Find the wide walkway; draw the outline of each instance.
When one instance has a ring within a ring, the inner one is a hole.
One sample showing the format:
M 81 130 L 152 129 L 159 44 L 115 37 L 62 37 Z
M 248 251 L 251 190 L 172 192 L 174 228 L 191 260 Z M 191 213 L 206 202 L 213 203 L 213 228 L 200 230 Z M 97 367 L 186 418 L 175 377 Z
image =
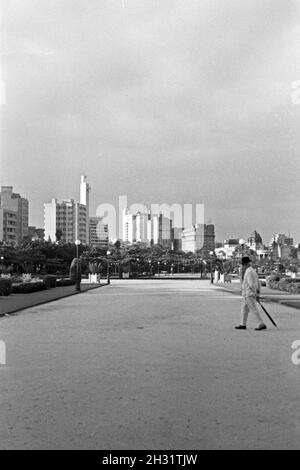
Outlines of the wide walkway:
M 13 316 L 0 318 L 0 339 L 6 343 L 7 365 L 0 365 L 0 449 L 7 449 L 237 449 L 294 449 L 300 447 L 300 367 L 292 363 L 292 343 L 300 338 L 299 310 L 277 304 L 269 304 L 269 309 L 281 329 L 277 330 L 268 323 L 268 331 L 255 332 L 252 318 L 247 331 L 236 331 L 233 327 L 239 320 L 240 297 L 212 286 L 206 281 L 131 281 L 113 281 L 111 285 L 30 309 Z

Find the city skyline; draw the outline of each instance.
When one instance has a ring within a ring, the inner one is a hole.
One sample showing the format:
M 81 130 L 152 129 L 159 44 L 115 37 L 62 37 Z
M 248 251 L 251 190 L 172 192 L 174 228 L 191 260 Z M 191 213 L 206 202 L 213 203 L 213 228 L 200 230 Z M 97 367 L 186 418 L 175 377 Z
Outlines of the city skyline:
M 98 204 L 109 203 L 116 206 L 119 195 L 126 194 L 133 203 L 204 204 L 207 216 L 216 224 L 217 240 L 248 234 L 256 228 L 267 241 L 276 233 L 282 231 L 300 239 L 299 198 L 299 100 L 293 98 L 300 75 L 298 55 L 300 6 L 298 2 L 275 0 L 236 2 L 167 0 L 163 3 L 128 1 L 90 1 L 87 5 L 79 1 L 41 2 L 28 1 L 16 3 L 4 1 L 2 27 L 5 39 L 1 59 L 1 79 L 6 89 L 5 104 L 1 106 L 1 127 L 0 172 L 2 185 L 13 185 L 16 190 L 31 200 L 30 225 L 42 226 L 43 203 L 52 199 L 79 198 L 77 184 L 81 174 L 88 174 L 92 190 L 90 213 L 95 215 Z
M 87 175 L 81 175 L 80 177 L 78 202 L 76 202 L 76 197 L 71 196 L 62 198 L 60 203 L 59 198 L 54 197 L 49 201 L 43 203 L 44 209 L 45 212 L 45 206 L 50 206 L 54 203 L 58 203 L 59 207 L 62 204 L 71 204 L 75 206 L 86 206 L 86 210 L 89 215 L 89 219 L 102 219 L 106 220 L 104 215 L 98 216 L 90 213 L 89 207 L 90 205 L 90 197 L 91 187 Z M 126 206 L 126 211 L 131 212 L 135 217 L 139 212 L 143 215 L 147 215 L 151 214 L 155 216 L 161 214 L 166 217 L 171 217 L 173 228 L 178 229 L 189 230 L 200 224 L 195 220 L 191 223 L 180 226 L 174 222 L 176 218 L 173 213 L 166 213 L 162 210 L 152 212 L 145 204 L 135 202 Z M 293 244 L 298 245 L 298 240 L 296 235 L 282 229 L 272 233 L 272 235 L 269 239 L 262 237 L 264 245 L 269 246 L 276 238 L 284 237 L 293 239 Z M 124 222 L 124 208 L 120 205 L 121 201 L 119 199 L 119 206 L 116 206 L 116 225 L 121 220 L 121 226 L 117 227 L 117 231 L 120 236 L 116 238 L 120 240 L 123 238 L 124 228 L 122 226 Z M 248 233 L 242 234 L 238 231 L 234 234 L 226 234 L 226 236 L 221 239 L 216 236 L 215 243 L 225 242 L 230 239 L 243 238 L 248 239 L 252 232 L 256 232 L 257 227 L 254 229 L 249 229 Z M 28 226 L 45 229 L 45 214 L 44 212 L 43 222 L 39 225 L 30 224 L 30 211 L 27 207 L 28 215 Z M 209 217 L 205 217 L 204 222 L 207 224 L 212 224 L 217 229 L 215 222 Z M 9 188 L 12 192 L 14 188 L 13 185 L 5 186 L 0 184 L 0 188 Z M 137 205 L 144 206 L 144 210 L 137 210 L 133 208 Z M 158 203 L 152 205 L 162 207 L 169 204 L 161 203 L 163 204 Z M 184 208 L 182 204 L 182 216 L 184 221 Z M 87 240 L 89 236 L 88 223 L 87 224 Z M 30 209 L 30 197 L 25 198 L 28 200 Z M 122 196 L 123 199 L 127 201 L 127 196 Z M 117 239 L 114 237 L 110 237 L 110 240 Z M 52 242 L 56 237 L 52 235 Z M 170 204 L 168 209 L 171 209 L 172 204 Z M 195 210 L 193 207 L 193 217 Z M 262 232 L 258 229 L 259 234 Z

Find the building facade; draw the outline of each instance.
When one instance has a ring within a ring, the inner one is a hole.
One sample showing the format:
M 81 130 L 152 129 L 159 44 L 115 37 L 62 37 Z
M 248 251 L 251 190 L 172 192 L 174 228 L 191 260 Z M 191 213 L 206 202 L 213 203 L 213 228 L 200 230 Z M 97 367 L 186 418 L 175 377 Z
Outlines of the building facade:
M 149 218 L 149 214 L 138 211 L 135 216 L 135 225 L 136 233 L 135 238 L 136 242 L 140 243 L 144 243 L 148 244 L 149 242 L 149 233 L 148 235 L 149 227 L 149 223 L 148 225 Z
M 215 250 L 215 228 L 213 224 L 205 225 L 207 224 L 196 224 L 190 228 L 182 230 L 182 251 L 187 252 L 191 252 L 195 253 L 199 250 L 203 249 L 208 251 Z
M 4 208 L 0 207 L 0 241 L 4 242 L 7 244 L 14 246 L 18 244 L 18 226 L 17 213 L 13 211 L 2 209 Z
M 89 243 L 91 247 L 96 248 L 96 247 L 105 249 L 108 246 L 109 240 L 108 224 L 104 224 L 103 219 L 104 218 L 98 217 L 90 217 L 89 220 Z
M 182 251 L 187 252 L 192 252 L 194 253 L 204 247 L 204 225 L 197 224 L 192 226 L 192 227 L 188 229 L 184 229 L 182 232 Z
M 81 205 L 86 207 L 86 216 L 87 220 L 86 227 L 86 243 L 89 244 L 89 236 L 90 232 L 89 227 L 89 199 L 91 188 L 88 182 L 87 181 L 87 177 L 83 175 L 81 176 L 80 187 L 80 203 Z
M 204 227 L 204 244 L 203 246 L 205 250 L 210 251 L 214 250 L 216 245 L 215 244 L 215 228 L 214 224 L 205 224 Z
M 49 240 L 53 242 L 57 241 L 61 241 L 65 243 L 73 243 L 78 239 L 83 244 L 87 244 L 87 221 L 86 206 L 79 203 L 75 203 L 73 199 L 64 200 L 58 203 L 57 199 L 52 199 L 52 202 L 44 204 L 44 219 L 45 241 Z
M 295 243 L 294 242 L 293 238 L 284 234 L 277 234 L 273 236 L 271 240 L 270 245 L 274 245 L 272 244 L 274 243 L 278 245 L 287 245 L 291 246 Z
M 29 207 L 29 203 L 27 199 L 20 196 L 20 194 L 13 192 L 13 186 L 2 186 L 0 194 L 0 206 L 3 210 L 3 216 L 2 214 L 3 224 L 6 220 L 6 225 L 5 232 L 10 241 L 6 243 L 21 244 L 28 234 Z M 13 219 L 15 219 L 16 225 L 16 234 L 12 235 L 11 229 L 12 230 L 14 226 Z M 12 213 L 16 214 L 15 218 Z M 2 228 L 1 232 L 4 233 Z
M 136 242 L 136 215 L 131 213 L 130 212 L 128 208 L 123 210 L 122 217 L 122 235 L 123 233 L 122 239 L 125 244 L 132 244 Z
M 156 214 L 154 215 L 149 212 L 137 212 L 133 215 L 128 208 L 123 210 L 122 217 L 122 240 L 124 244 L 142 243 L 148 245 L 159 244 L 166 248 L 171 248 L 173 238 L 172 221 L 162 214 Z
M 167 217 L 162 214 L 157 214 L 152 216 L 151 221 L 152 219 L 152 242 L 154 245 L 158 244 L 167 249 L 171 249 L 173 244 L 173 238 L 172 221 Z

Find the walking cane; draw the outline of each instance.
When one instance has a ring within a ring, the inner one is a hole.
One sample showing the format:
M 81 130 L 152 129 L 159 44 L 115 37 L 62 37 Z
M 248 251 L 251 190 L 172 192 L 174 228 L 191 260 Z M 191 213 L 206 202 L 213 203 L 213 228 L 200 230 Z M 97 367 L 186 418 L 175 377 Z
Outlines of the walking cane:
M 276 328 L 278 329 L 278 327 L 275 322 L 272 318 L 271 316 L 265 308 L 260 302 L 259 300 L 258 302 L 259 304 L 268 317 L 269 319 Z

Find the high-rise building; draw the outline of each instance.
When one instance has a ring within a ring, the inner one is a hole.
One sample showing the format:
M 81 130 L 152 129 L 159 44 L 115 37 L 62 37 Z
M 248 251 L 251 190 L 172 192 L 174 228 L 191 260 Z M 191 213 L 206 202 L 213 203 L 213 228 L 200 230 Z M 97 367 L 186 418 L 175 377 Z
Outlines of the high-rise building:
M 123 216 L 122 221 L 123 227 L 122 234 L 123 234 L 122 238 L 124 243 L 126 243 L 131 244 L 136 242 L 136 215 L 130 213 L 129 209 L 128 208 L 123 210 Z
M 172 249 L 175 251 L 182 251 L 182 236 L 183 228 L 175 227 L 173 228 L 172 229 L 172 235 L 173 245 Z
M 20 194 L 13 192 L 13 186 L 2 186 L 0 194 L 0 206 L 3 210 L 3 221 L 6 220 L 7 225 L 5 230 L 8 235 L 10 242 L 8 243 L 21 244 L 23 240 L 28 234 L 29 205 L 28 200 L 20 196 Z M 11 219 L 15 219 L 16 223 L 16 233 L 12 235 L 13 226 L 8 226 L 14 221 Z M 12 213 L 16 213 L 16 220 L 15 218 Z M 4 213 L 7 215 L 4 218 Z
M 216 245 L 215 242 L 215 228 L 214 224 L 205 224 L 204 227 L 204 245 L 203 247 L 205 250 L 212 251 L 214 250 Z
M 149 226 L 148 222 L 149 220 L 149 214 L 147 213 L 142 213 L 138 211 L 135 216 L 136 234 L 135 238 L 136 242 L 143 243 L 149 243 L 149 238 L 148 234 Z
M 4 208 L 0 207 L 0 240 L 10 245 L 18 245 L 18 229 L 17 231 L 18 224 L 17 217 L 17 213 L 13 211 L 2 209 Z
M 89 195 L 91 188 L 87 181 L 87 177 L 83 175 L 81 176 L 80 189 L 80 204 L 86 206 L 86 215 L 87 219 L 86 230 L 86 243 L 89 244 Z
M 104 224 L 103 219 L 102 217 L 90 217 L 89 220 L 89 244 L 93 247 L 106 248 L 108 245 L 109 239 L 108 224 Z
M 75 203 L 73 199 L 63 200 L 60 204 L 56 199 L 52 199 L 51 203 L 44 203 L 44 218 L 45 240 L 56 241 L 62 240 L 60 241 L 67 243 L 74 243 L 76 239 L 80 240 L 82 244 L 87 244 L 87 239 L 86 235 L 87 231 L 87 223 L 86 206 L 79 203 Z
M 168 218 L 161 214 L 152 215 L 150 212 L 141 212 L 139 211 L 132 215 L 128 208 L 123 210 L 122 219 L 122 239 L 125 244 L 141 243 L 149 245 L 152 244 L 159 244 L 167 248 L 171 248 L 172 244 L 172 236 L 173 232 L 172 227 L 172 221 Z
M 157 214 L 152 216 L 153 244 L 158 244 L 165 248 L 172 248 L 172 241 L 173 243 L 172 236 L 173 238 L 172 221 L 167 217 L 162 214 Z

